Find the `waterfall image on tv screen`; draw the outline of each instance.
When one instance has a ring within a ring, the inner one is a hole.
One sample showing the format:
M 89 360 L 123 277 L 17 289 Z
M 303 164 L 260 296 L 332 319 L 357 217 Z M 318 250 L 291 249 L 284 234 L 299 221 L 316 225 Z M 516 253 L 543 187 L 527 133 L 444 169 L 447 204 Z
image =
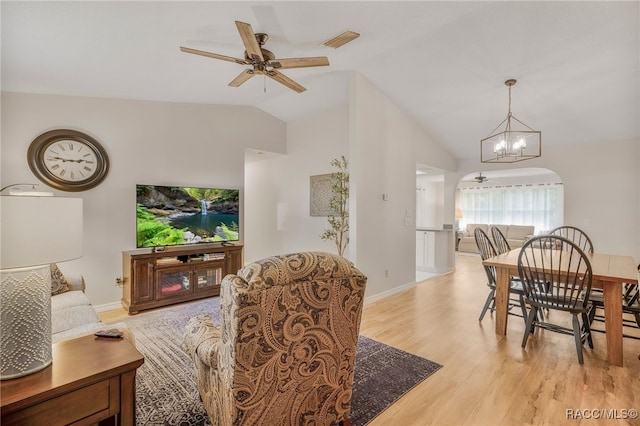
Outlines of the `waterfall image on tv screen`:
M 181 187 L 177 186 L 136 185 L 136 227 L 137 247 L 153 247 L 199 243 L 235 241 L 239 240 L 239 189 Z

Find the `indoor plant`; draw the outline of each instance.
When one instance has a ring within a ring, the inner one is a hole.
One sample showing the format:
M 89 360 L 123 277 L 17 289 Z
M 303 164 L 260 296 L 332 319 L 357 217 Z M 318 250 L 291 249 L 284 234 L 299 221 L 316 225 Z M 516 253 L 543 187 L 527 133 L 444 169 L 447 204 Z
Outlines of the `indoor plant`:
M 343 156 L 331 161 L 331 166 L 335 167 L 339 170 L 331 175 L 331 197 L 329 201 L 329 206 L 331 211 L 327 219 L 330 227 L 320 235 L 321 239 L 334 241 L 339 255 L 343 256 L 347 245 L 349 241 L 348 233 L 349 229 L 349 183 L 348 160 Z

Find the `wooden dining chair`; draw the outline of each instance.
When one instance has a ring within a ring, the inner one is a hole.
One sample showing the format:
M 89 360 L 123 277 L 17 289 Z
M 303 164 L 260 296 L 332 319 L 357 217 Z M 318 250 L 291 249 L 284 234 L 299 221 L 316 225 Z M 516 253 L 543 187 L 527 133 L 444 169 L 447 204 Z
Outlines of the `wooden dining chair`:
M 626 283 L 624 287 L 622 312 L 631 315 L 635 319 L 624 318 L 623 322 L 623 326 L 628 326 L 636 328 L 640 328 L 640 307 L 638 287 L 636 284 L 630 284 Z M 594 253 L 594 248 L 593 243 L 589 236 L 582 229 L 572 226 L 562 226 L 552 230 L 550 234 L 563 236 L 574 242 L 586 253 Z M 595 322 L 604 322 L 604 298 L 602 289 L 592 289 L 589 299 L 590 306 L 588 315 L 590 327 Z M 633 338 L 640 339 L 640 338 L 633 335 L 623 334 L 623 336 Z M 592 328 L 592 331 L 601 332 L 605 331 L 597 328 Z M 637 269 L 640 271 L 640 264 Z
M 564 237 L 577 244 L 585 253 L 590 254 L 594 253 L 594 246 L 592 241 L 585 231 L 575 226 L 565 225 L 566 226 L 561 226 L 554 229 L 548 234 L 553 235 L 558 235 Z M 590 296 L 590 302 L 597 304 L 603 299 L 603 293 L 602 289 L 592 289 Z M 595 316 L 595 308 L 593 311 L 595 320 L 599 320 L 599 316 Z
M 588 316 L 589 305 L 588 301 L 592 283 L 592 268 L 588 257 L 576 243 L 564 237 L 556 235 L 545 235 L 533 238 L 525 243 L 520 252 L 518 259 L 518 270 L 525 294 L 524 299 L 531 307 L 527 320 L 522 345 L 525 348 L 530 335 L 540 328 L 555 332 L 574 336 L 579 363 L 583 365 L 583 353 L 582 346 L 586 341 L 591 349 L 593 344 Z M 539 310 L 544 308 L 554 311 L 568 312 L 572 317 L 572 328 L 550 321 L 549 315 L 542 321 L 537 314 Z
M 499 255 L 507 252 L 511 250 L 511 248 L 506 238 L 500 229 L 496 226 L 492 226 L 491 231 L 492 237 L 495 244 L 495 247 Z
M 564 237 L 573 242 L 584 252 L 589 254 L 594 252 L 594 247 L 592 241 L 588 235 L 582 229 L 572 226 L 564 225 L 566 226 L 561 226 L 554 229 L 548 234 L 552 235 L 556 235 Z
M 527 308 L 524 299 L 524 292 L 521 283 L 517 280 L 510 280 L 509 299 L 508 314 L 522 317 L 526 322 L 527 314 Z M 478 321 L 482 321 L 487 311 L 495 312 L 496 272 L 495 267 L 483 265 L 487 278 L 487 286 L 491 289 L 487 297 Z M 474 233 L 474 237 L 482 260 L 497 256 L 498 254 L 487 234 L 481 228 L 475 228 Z M 522 315 L 512 311 L 512 308 L 520 306 Z
M 623 337 L 640 340 L 638 333 L 630 334 L 624 332 L 624 327 L 640 329 L 640 287 L 634 283 L 625 283 L 623 290 L 622 308 L 623 318 Z M 604 308 L 604 299 L 601 293 L 591 293 L 590 300 L 590 308 L 588 313 L 589 323 L 592 331 L 604 333 L 607 331 L 601 329 L 592 327 L 594 322 L 604 322 L 604 313 L 600 313 Z M 640 275 L 640 264 L 638 264 L 638 272 Z

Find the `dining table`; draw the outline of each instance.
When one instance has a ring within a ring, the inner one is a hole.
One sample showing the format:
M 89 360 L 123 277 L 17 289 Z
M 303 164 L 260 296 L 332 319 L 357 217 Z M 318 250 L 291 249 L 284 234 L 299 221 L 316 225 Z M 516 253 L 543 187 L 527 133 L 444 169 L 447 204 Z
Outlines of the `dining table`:
M 600 253 L 587 254 L 592 268 L 592 288 L 597 288 L 603 291 L 607 353 L 608 364 L 623 367 L 623 316 L 622 307 L 623 283 L 638 284 L 638 273 L 636 263 L 632 256 Z M 518 276 L 518 259 L 521 248 L 517 248 L 483 261 L 483 265 L 496 267 L 495 314 L 495 334 L 504 336 L 507 332 L 509 293 L 509 285 L 511 276 Z

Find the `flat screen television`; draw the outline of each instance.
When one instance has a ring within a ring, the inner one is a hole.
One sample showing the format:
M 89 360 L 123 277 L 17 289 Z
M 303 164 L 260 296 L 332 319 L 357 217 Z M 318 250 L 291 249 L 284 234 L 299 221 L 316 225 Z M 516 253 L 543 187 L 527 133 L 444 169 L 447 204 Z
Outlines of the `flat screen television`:
M 137 247 L 160 247 L 201 243 L 239 241 L 239 190 L 222 188 L 203 188 L 176 186 L 140 185 L 136 186 L 136 235 Z

